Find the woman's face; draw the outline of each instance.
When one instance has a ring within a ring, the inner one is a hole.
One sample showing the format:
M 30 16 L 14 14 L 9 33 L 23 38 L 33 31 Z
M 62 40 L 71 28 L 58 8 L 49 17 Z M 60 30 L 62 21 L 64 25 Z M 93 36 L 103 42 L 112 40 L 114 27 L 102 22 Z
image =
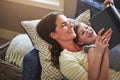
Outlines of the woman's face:
M 59 42 L 62 41 L 70 41 L 68 40 L 72 41 L 73 41 L 73 40 L 76 36 L 75 31 L 74 33 L 73 25 L 69 23 L 67 17 L 66 17 L 63 15 L 59 15 L 57 16 L 56 25 L 57 25 L 55 30 L 56 31 L 52 33 L 52 37 Z
M 96 34 L 94 30 L 92 29 L 93 28 L 83 23 L 80 23 L 80 27 L 78 29 L 77 33 L 79 37 L 79 42 L 77 43 L 81 45 L 88 44 L 86 45 L 94 43 L 97 35 Z

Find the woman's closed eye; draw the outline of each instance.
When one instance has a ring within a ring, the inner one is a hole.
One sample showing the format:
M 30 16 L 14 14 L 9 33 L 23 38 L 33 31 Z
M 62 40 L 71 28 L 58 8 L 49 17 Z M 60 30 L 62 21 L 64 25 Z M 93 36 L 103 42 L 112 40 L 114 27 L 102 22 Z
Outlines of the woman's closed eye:
M 60 25 L 63 27 L 67 26 L 67 25 L 71 23 L 68 22 L 64 22 Z
M 65 22 L 61 24 L 62 27 L 67 26 L 67 23 Z

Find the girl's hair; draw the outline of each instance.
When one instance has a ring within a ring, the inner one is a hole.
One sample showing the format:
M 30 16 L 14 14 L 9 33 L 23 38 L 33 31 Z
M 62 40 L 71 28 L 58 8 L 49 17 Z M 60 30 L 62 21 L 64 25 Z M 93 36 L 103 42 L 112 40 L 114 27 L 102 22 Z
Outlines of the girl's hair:
M 77 32 L 79 27 L 80 27 L 80 24 L 76 24 L 74 28 L 74 30 L 76 34 L 76 36 L 73 41 L 77 44 L 78 44 L 79 40 L 79 36 Z
M 60 45 L 57 41 L 50 37 L 50 33 L 52 32 L 56 32 L 55 31 L 57 25 L 56 24 L 56 20 L 58 15 L 65 15 L 61 12 L 52 12 L 50 13 L 44 17 L 42 19 L 37 26 L 37 32 L 40 37 L 47 42 L 53 46 L 51 48 L 50 46 L 51 54 L 52 59 L 51 60 L 56 67 L 59 68 L 59 60 L 60 52 L 63 50 Z

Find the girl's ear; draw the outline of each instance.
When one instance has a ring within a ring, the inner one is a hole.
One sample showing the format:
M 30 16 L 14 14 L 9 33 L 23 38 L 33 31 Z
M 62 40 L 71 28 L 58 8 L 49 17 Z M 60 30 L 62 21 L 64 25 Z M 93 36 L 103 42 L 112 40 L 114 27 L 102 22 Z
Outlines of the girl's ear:
M 78 42 L 79 45 L 83 45 L 85 43 L 81 41 Z
M 57 36 L 56 33 L 52 32 L 50 33 L 50 37 L 54 39 L 58 37 Z

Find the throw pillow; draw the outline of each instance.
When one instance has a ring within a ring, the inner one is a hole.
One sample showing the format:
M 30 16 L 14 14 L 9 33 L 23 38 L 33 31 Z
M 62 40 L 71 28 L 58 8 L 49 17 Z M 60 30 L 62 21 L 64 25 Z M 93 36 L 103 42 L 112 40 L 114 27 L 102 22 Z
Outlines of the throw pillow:
M 18 67 L 22 67 L 22 62 L 25 55 L 34 48 L 32 44 L 30 39 L 29 38 L 27 34 L 20 34 L 18 35 L 12 39 L 12 40 L 6 52 L 5 59 L 7 61 L 13 64 Z
M 91 25 L 89 21 L 91 14 L 91 13 L 90 9 L 88 9 L 82 13 L 75 19 L 68 18 L 68 21 L 74 25 L 75 24 L 80 22 L 84 22 L 86 24 L 90 26 Z
M 83 22 L 87 24 L 87 25 L 91 25 L 89 21 L 91 14 L 91 13 L 90 9 L 87 9 L 87 10 L 80 14 L 75 20 L 78 22 Z
M 60 80 L 64 77 L 63 76 L 60 70 L 55 67 L 50 60 L 51 60 L 51 53 L 49 49 L 50 44 L 49 44 L 43 40 L 39 37 L 36 31 L 36 27 L 40 20 L 34 20 L 30 21 L 22 21 L 21 23 L 23 27 L 26 31 L 31 39 L 35 48 L 38 49 L 39 53 L 39 55 L 41 63 L 42 68 L 41 79 L 44 80 Z M 87 16 L 85 15 L 90 15 L 90 10 L 88 10 L 79 15 L 76 19 L 78 22 L 87 21 L 89 21 L 84 19 L 89 19 L 91 17 L 89 16 L 85 17 Z M 81 19 L 83 18 L 84 20 Z M 90 17 L 88 18 L 86 17 Z M 69 20 L 71 21 L 73 20 Z M 70 22 L 72 23 L 74 22 Z
M 51 61 L 50 62 L 51 58 L 51 54 L 49 50 L 49 46 L 51 46 L 46 42 L 40 38 L 36 31 L 36 27 L 40 20 L 34 20 L 32 21 L 23 21 L 21 22 L 22 26 L 23 26 L 33 42 L 34 47 L 39 51 L 39 55 L 41 63 L 42 68 L 41 79 L 44 80 L 61 80 L 63 77 L 59 69 L 58 69 L 54 66 L 53 65 Z

